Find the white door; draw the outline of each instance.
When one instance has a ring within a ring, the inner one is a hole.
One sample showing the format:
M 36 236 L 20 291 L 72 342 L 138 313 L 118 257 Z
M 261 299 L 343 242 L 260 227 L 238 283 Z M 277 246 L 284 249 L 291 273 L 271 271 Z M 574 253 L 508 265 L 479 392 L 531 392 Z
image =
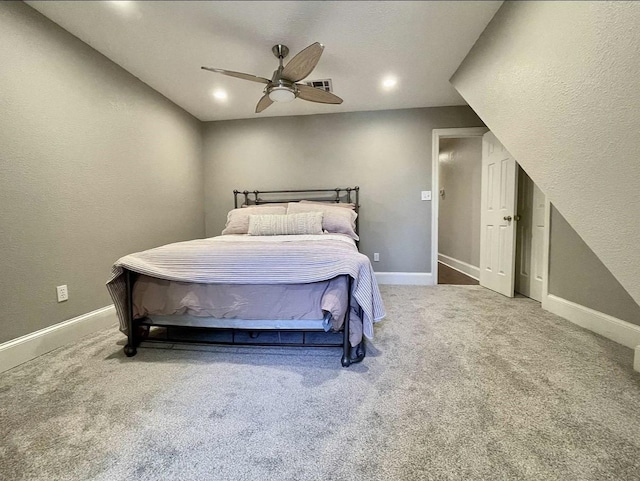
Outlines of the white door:
M 516 291 L 541 303 L 542 295 L 543 261 L 544 230 L 545 224 L 545 195 L 521 168 L 519 169 L 518 178 L 518 206 L 517 213 L 519 217 L 517 222 Z
M 480 285 L 510 297 L 514 297 L 515 237 L 516 232 L 514 218 L 515 214 L 517 190 L 517 165 L 515 160 L 498 140 L 492 132 L 483 135 L 482 174 L 481 225 L 480 258 Z

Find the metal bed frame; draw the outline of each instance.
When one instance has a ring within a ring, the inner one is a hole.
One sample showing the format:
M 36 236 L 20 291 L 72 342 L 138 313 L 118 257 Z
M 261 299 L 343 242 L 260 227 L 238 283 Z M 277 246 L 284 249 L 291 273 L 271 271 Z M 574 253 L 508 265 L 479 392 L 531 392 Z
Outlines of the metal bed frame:
M 231 328 L 223 327 L 191 327 L 171 322 L 158 322 L 148 318 L 133 320 L 133 289 L 136 273 L 129 270 L 125 270 L 127 301 L 128 330 L 127 334 L 128 342 L 124 349 L 125 356 L 132 357 L 137 353 L 137 348 L 142 341 L 178 343 L 212 344 L 252 346 L 309 347 L 342 347 L 341 365 L 345 367 L 362 361 L 366 355 L 366 346 L 364 336 L 359 345 L 352 348 L 349 341 L 349 332 L 352 301 L 351 295 L 352 289 L 352 278 L 347 276 L 347 287 L 348 291 L 346 312 L 342 330 L 343 334 L 341 344 L 333 343 L 312 343 L 306 342 L 306 333 L 324 332 L 322 328 L 314 329 L 258 329 L 254 327 L 244 328 L 235 327 Z M 359 213 L 359 187 L 350 188 L 320 189 L 313 190 L 243 191 L 234 190 L 234 202 L 235 208 L 239 208 L 238 201 L 239 194 L 244 197 L 243 205 L 258 205 L 272 203 L 293 202 L 301 200 L 310 200 L 331 203 L 353 203 L 355 211 Z M 231 341 L 177 339 L 169 337 L 169 330 L 173 328 L 183 328 L 193 330 L 206 330 L 231 331 Z M 260 331 L 279 332 L 297 332 L 302 334 L 302 342 L 244 342 L 236 340 L 236 331 L 249 332 L 251 339 L 257 338 Z M 168 329 L 164 338 L 148 338 L 149 333 L 152 327 L 163 327 Z M 356 219 L 356 234 L 359 230 L 358 217 Z M 352 202 L 352 194 L 356 196 Z
M 359 213 L 359 186 L 352 187 L 329 189 L 293 190 L 265 191 L 244 191 L 234 190 L 234 208 L 240 207 L 238 200 L 239 194 L 244 197 L 243 205 L 247 206 L 274 203 L 278 203 L 293 202 L 303 200 L 331 203 L 353 203 L 356 214 Z M 355 221 L 356 222 L 355 233 L 359 234 L 359 214 Z M 315 197 L 299 197 L 303 194 L 308 194 Z M 293 193 L 294 197 L 290 197 Z M 354 196 L 352 199 L 352 192 Z

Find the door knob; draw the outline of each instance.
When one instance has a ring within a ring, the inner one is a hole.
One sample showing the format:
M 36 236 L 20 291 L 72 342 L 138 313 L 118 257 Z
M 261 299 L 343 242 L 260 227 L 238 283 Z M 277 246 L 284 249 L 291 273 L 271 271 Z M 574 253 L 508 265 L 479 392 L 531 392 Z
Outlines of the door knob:
M 510 222 L 512 220 L 512 216 L 507 216 L 503 217 L 504 220 Z

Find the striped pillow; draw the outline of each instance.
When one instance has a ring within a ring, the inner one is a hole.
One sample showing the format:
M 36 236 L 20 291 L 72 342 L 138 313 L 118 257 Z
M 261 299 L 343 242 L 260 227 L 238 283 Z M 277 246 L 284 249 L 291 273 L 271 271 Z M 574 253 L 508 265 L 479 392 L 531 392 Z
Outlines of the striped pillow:
M 322 234 L 322 224 L 323 212 L 309 212 L 305 213 L 278 215 L 249 215 L 249 223 L 248 234 L 255 236 L 282 235 Z

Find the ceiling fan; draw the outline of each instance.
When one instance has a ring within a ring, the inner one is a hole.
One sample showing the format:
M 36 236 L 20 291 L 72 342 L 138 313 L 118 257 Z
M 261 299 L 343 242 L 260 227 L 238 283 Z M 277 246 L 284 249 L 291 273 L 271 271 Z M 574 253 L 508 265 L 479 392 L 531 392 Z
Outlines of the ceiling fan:
M 297 83 L 307 77 L 313 70 L 317 64 L 322 54 L 324 46 L 317 42 L 304 49 L 296 55 L 284 67 L 283 59 L 287 57 L 289 50 L 285 45 L 279 44 L 272 47 L 272 51 L 279 61 L 279 67 L 274 72 L 271 80 L 249 74 L 209 67 L 201 67 L 202 69 L 229 76 L 260 83 L 266 84 L 263 97 L 259 101 L 256 107 L 256 113 L 260 113 L 274 102 L 289 102 L 297 98 L 313 102 L 332 104 L 340 104 L 344 101 L 337 96 L 322 89 L 309 86 L 305 84 Z

